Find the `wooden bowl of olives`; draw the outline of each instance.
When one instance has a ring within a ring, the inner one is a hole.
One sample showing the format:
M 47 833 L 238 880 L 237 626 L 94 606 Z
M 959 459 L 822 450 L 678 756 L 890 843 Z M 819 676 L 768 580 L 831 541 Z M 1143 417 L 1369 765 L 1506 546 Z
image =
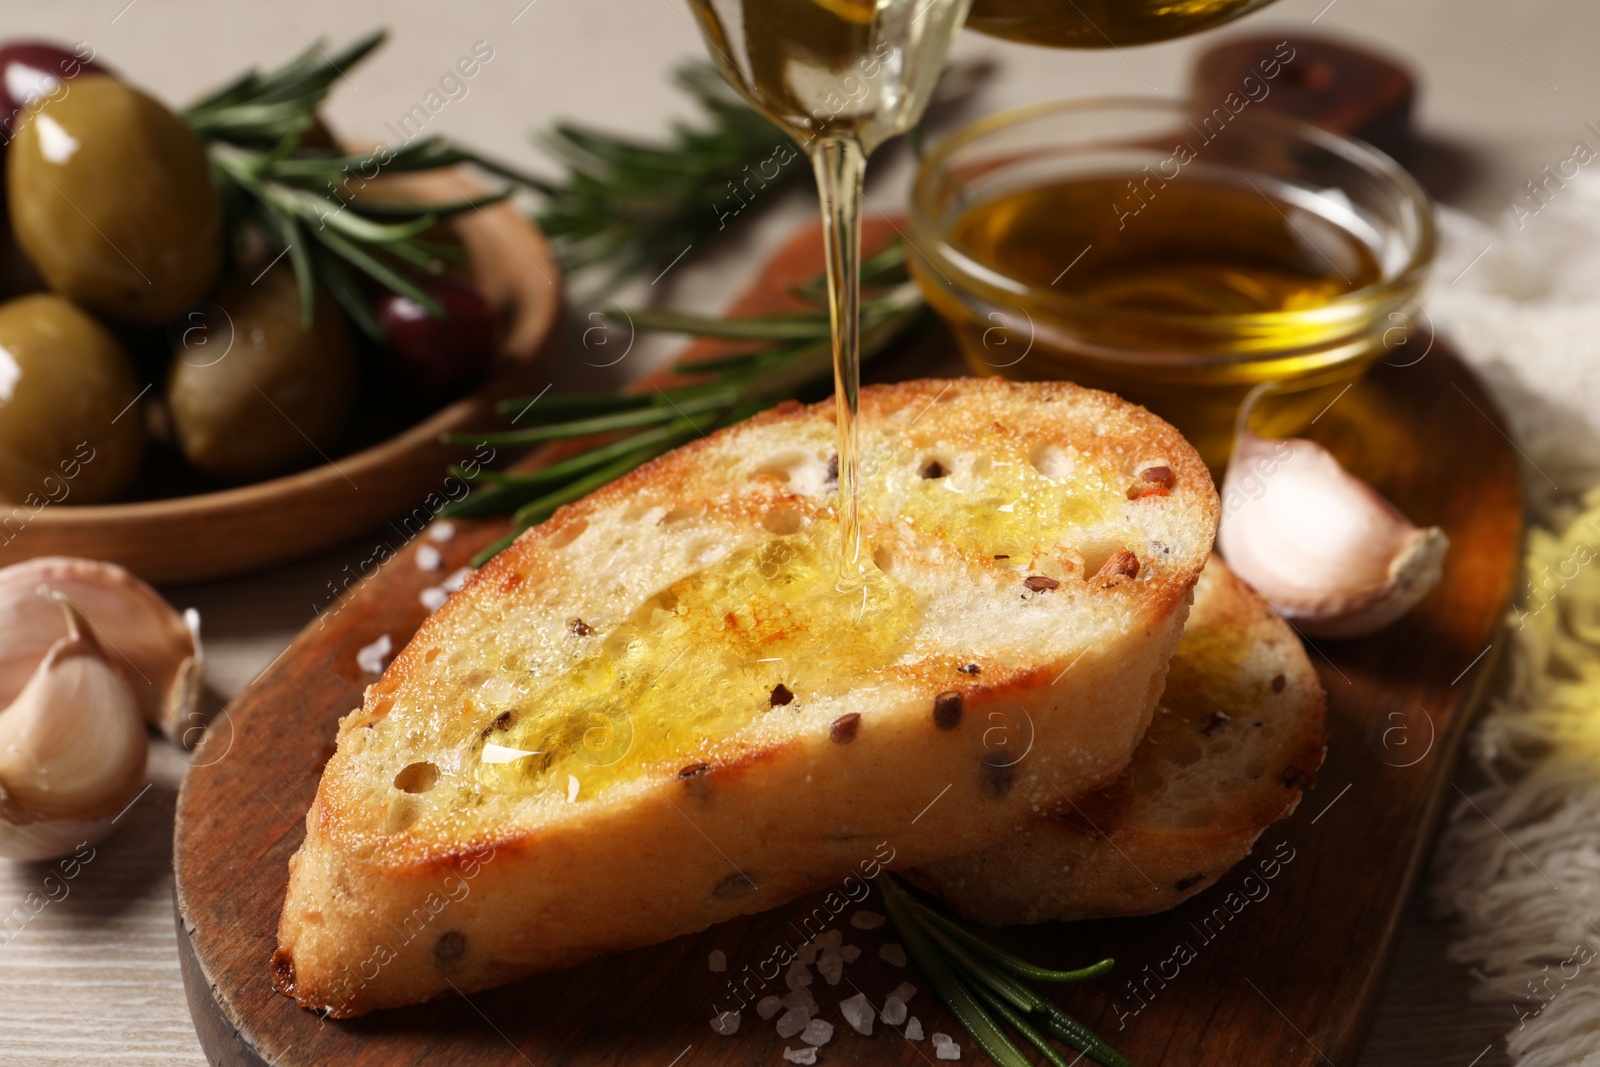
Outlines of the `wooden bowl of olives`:
M 496 401 L 529 392 L 531 364 L 554 328 L 560 304 L 560 270 L 541 233 L 505 200 L 490 196 L 457 165 L 471 158 L 436 140 L 389 149 L 340 149 L 313 109 L 332 80 L 325 68 L 366 54 L 348 51 L 244 78 L 177 114 L 87 56 L 31 42 L 0 46 L 0 124 L 4 125 L 5 218 L 0 237 L 0 565 L 56 553 L 115 561 L 153 582 L 178 583 L 241 573 L 308 555 L 392 522 L 408 538 L 467 487 L 448 467 L 484 465 L 493 457 L 439 442 L 442 434 L 493 426 Z

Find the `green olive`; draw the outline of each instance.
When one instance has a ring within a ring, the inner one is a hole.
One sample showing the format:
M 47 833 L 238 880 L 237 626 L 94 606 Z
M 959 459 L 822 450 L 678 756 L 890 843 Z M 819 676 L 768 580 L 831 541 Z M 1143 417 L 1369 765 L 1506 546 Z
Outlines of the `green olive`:
M 38 501 L 93 503 L 115 499 L 129 488 L 138 472 L 145 445 L 144 413 L 134 405 L 141 391 L 127 355 L 113 335 L 83 311 L 58 295 L 39 293 L 0 303 L 0 497 L 14 503 Z
M 215 281 L 223 252 L 222 213 L 204 149 L 186 123 L 155 99 L 109 76 L 93 75 L 74 79 L 65 93 L 46 102 L 27 120 L 7 150 L 7 200 L 18 243 L 51 288 L 93 311 L 134 323 L 159 324 L 206 293 Z
M 243 274 L 227 283 L 217 297 L 217 306 L 194 312 L 178 332 L 166 393 L 177 438 L 186 458 L 197 468 L 227 481 L 255 480 L 304 466 L 330 453 L 348 424 L 355 399 L 357 361 L 350 328 L 341 309 L 326 291 L 318 289 L 313 327 L 302 326 L 300 299 L 293 270 L 280 264 L 253 283 Z

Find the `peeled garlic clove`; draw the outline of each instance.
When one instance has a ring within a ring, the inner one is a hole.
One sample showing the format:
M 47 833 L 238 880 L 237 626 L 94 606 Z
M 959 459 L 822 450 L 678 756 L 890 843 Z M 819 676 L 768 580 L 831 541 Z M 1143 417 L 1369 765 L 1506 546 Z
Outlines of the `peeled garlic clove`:
M 14 698 L 55 641 L 67 633 L 60 611 L 36 592 L 42 586 L 69 599 L 87 619 L 113 665 L 122 672 L 146 722 L 161 729 L 168 738 L 188 748 L 198 738 L 196 709 L 203 677 L 203 658 L 198 635 L 198 615 L 180 615 L 151 587 L 121 567 L 109 563 L 65 557 L 41 557 L 0 569 L 0 704 Z
M 1439 580 L 1449 540 L 1440 528 L 1419 529 L 1371 487 L 1345 470 L 1325 448 L 1306 439 L 1271 440 L 1241 431 L 1223 483 L 1223 515 L 1216 542 L 1231 568 L 1301 630 L 1311 636 L 1347 637 L 1371 633 L 1391 623 L 1411 609 Z
M 107 832 L 110 820 L 133 798 L 143 781 L 148 749 L 144 727 L 135 698 L 76 608 L 57 595 L 51 608 L 62 616 L 67 633 L 53 644 L 16 697 L 0 713 L 0 847 L 15 858 L 37 858 L 54 841 L 68 852 L 91 831 Z

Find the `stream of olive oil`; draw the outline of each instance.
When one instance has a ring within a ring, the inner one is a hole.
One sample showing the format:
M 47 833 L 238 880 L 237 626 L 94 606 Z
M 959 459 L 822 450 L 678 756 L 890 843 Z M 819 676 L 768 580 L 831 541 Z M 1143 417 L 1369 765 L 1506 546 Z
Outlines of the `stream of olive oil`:
M 1351 380 L 1380 352 L 1384 321 L 1358 308 L 1332 312 L 1332 303 L 1381 279 L 1381 268 L 1371 248 L 1330 213 L 1321 214 L 1272 186 L 1187 174 L 1159 185 L 1125 174 L 1069 178 L 1009 191 L 972 205 L 952 224 L 948 241 L 973 261 L 1028 286 L 1027 295 L 971 282 L 980 290 L 976 301 L 937 284 L 923 285 L 930 300 L 954 327 L 969 361 L 979 372 L 1023 378 L 1062 378 L 1116 393 L 1152 409 L 1179 427 L 1215 468 L 1227 456 L 1237 406 L 1252 387 L 1262 381 L 1292 382 L 1306 394 L 1282 408 L 1285 421 L 1299 417 L 1295 405 L 1326 402 L 1323 387 Z M 986 339 L 995 329 L 994 307 L 1022 311 L 1031 327 L 1027 356 L 1013 365 L 998 365 Z
M 726 79 L 754 106 L 792 136 L 813 161 L 822 206 L 835 375 L 840 529 L 839 578 L 847 586 L 859 580 L 862 554 L 859 520 L 859 218 L 866 157 L 883 141 L 906 131 L 921 115 L 938 80 L 950 43 L 966 12 L 970 0 L 691 0 L 716 62 Z
M 806 150 L 815 168 L 823 215 L 836 396 L 837 460 L 840 526 L 839 575 L 841 585 L 856 582 L 860 574 L 858 423 L 859 404 L 858 303 L 853 279 L 859 273 L 859 187 L 864 175 L 866 148 L 883 137 L 876 127 L 882 124 L 882 61 L 893 42 L 876 40 L 875 0 L 691 0 L 722 73 L 752 104 L 783 128 Z

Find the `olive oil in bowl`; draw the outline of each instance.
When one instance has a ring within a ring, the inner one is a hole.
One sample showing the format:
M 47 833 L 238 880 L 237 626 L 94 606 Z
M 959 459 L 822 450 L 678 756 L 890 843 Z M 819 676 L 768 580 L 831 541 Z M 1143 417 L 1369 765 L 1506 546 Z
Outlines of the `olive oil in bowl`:
M 1204 177 L 1173 185 L 1145 204 L 1128 187 L 1139 175 L 1120 174 L 1067 179 L 1015 191 L 969 208 L 955 223 L 948 240 L 972 258 L 1031 285 L 1101 309 L 1184 317 L 1311 310 L 1377 281 L 1382 274 L 1370 248 L 1338 225 L 1262 188 Z M 1062 249 L 1082 248 L 1069 271 L 1060 267 Z M 1314 329 L 1302 319 L 1285 319 L 1283 329 Z M 1125 325 L 1139 333 L 1146 320 L 1134 318 Z
M 1060 378 L 1111 391 L 1148 407 L 1181 429 L 1217 472 L 1226 462 L 1238 405 L 1259 382 L 1276 382 L 1272 431 L 1292 434 L 1404 335 L 1404 316 L 1432 253 L 1432 231 L 1427 201 L 1414 183 L 1387 158 L 1355 142 L 1283 120 L 1238 121 L 1218 133 L 1189 125 L 1182 105 L 1157 100 L 1049 105 L 996 117 L 958 134 L 924 160 L 913 197 L 913 270 L 930 303 L 948 321 L 975 371 L 1021 379 Z

